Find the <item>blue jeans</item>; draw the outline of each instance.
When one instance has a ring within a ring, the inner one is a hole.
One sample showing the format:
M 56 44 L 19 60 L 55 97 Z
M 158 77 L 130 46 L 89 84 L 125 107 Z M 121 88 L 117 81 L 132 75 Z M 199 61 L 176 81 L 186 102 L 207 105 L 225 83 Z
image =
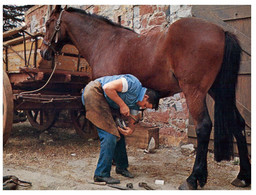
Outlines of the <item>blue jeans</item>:
M 119 141 L 117 141 L 117 137 L 99 128 L 97 128 L 98 133 L 100 140 L 100 154 L 96 170 L 95 171 L 95 176 L 108 177 L 110 177 L 111 165 L 112 167 L 112 161 L 114 160 L 116 164 L 116 167 L 122 169 L 126 169 L 128 166 L 128 159 L 126 149 L 125 138 L 121 133 L 121 137 Z

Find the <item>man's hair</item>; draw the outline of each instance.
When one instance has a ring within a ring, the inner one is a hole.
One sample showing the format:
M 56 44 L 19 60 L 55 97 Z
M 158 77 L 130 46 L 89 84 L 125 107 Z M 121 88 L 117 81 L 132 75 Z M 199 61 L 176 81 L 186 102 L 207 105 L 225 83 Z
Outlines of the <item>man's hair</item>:
M 147 89 L 145 94 L 149 96 L 148 101 L 149 103 L 153 105 L 153 109 L 157 110 L 159 105 L 159 101 L 160 97 L 159 92 L 156 91 L 148 88 Z

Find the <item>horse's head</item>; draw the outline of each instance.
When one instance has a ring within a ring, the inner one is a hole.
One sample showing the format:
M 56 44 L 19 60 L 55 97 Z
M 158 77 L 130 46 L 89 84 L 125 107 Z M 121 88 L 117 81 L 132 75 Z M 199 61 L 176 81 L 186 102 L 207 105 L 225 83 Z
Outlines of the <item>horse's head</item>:
M 63 46 L 65 45 L 67 37 L 67 33 L 62 21 L 62 16 L 65 9 L 62 9 L 60 5 L 57 5 L 50 15 L 50 17 L 46 23 L 46 31 L 41 48 L 40 53 L 42 57 L 46 60 L 52 60 L 56 52 L 60 52 Z

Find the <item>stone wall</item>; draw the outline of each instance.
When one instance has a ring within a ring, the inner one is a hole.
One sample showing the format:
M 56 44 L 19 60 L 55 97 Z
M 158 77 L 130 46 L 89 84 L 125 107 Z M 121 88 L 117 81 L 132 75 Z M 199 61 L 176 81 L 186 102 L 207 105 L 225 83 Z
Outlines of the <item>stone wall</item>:
M 152 33 L 162 31 L 168 28 L 170 24 L 183 17 L 191 17 L 191 10 L 192 6 L 186 5 L 71 5 L 74 7 L 86 10 L 88 12 L 104 16 L 113 21 L 129 28 L 140 34 Z M 189 114 L 185 98 L 183 92 L 170 97 L 161 99 L 159 108 L 156 112 L 152 110 L 145 111 L 143 122 L 148 125 L 159 126 L 160 130 L 160 144 L 169 146 L 172 145 L 178 145 L 187 139 L 188 120 Z M 31 26 L 32 31 L 43 30 L 43 26 L 46 21 L 52 7 L 48 6 L 43 7 L 38 6 L 30 17 L 26 17 L 26 23 Z

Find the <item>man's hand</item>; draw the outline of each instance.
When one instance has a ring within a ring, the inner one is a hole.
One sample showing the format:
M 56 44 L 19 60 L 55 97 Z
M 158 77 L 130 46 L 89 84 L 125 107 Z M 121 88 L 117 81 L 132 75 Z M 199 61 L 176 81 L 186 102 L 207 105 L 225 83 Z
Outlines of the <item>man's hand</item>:
M 121 107 L 120 108 L 120 113 L 125 116 L 128 117 L 130 114 L 130 110 L 128 106 L 124 103 L 124 105 L 123 103 Z
M 119 132 L 125 136 L 131 135 L 133 132 L 133 130 L 129 127 L 124 127 L 124 129 L 123 129 L 119 127 L 118 128 Z

